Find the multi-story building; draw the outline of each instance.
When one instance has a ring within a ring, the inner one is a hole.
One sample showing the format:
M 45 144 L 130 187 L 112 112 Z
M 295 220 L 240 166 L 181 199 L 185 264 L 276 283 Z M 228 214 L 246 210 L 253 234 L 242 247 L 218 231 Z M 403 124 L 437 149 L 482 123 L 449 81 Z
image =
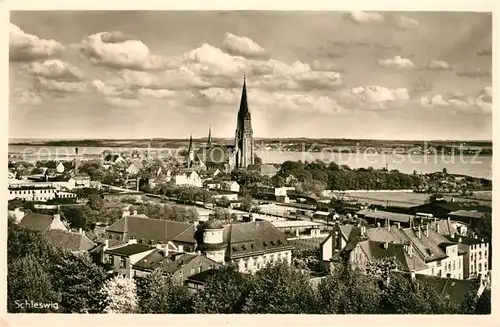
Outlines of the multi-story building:
M 178 186 L 192 186 L 199 187 L 201 188 L 203 184 L 202 180 L 196 171 L 192 170 L 185 170 L 181 172 L 181 173 L 174 176 L 175 185 Z
M 456 242 L 460 250 L 465 253 L 463 257 L 463 269 L 464 267 L 463 276 L 466 279 L 483 278 L 489 271 L 489 244 L 484 239 L 480 239 L 476 237 L 469 237 L 455 234 L 447 237 L 452 242 Z
M 137 240 L 130 240 L 126 243 L 104 249 L 104 254 L 103 258 L 104 262 L 111 266 L 112 269 L 116 275 L 121 276 L 125 278 L 129 278 L 133 277 L 133 265 L 146 256 L 155 250 L 155 248 L 144 244 L 137 244 Z
M 198 248 L 209 258 L 217 262 L 230 262 L 236 264 L 240 272 L 247 273 L 254 273 L 267 265 L 281 260 L 291 264 L 291 251 L 293 247 L 286 238 L 287 237 L 269 222 L 263 221 L 230 224 L 225 226 L 218 220 L 210 219 L 202 224 L 197 236 L 198 244 Z

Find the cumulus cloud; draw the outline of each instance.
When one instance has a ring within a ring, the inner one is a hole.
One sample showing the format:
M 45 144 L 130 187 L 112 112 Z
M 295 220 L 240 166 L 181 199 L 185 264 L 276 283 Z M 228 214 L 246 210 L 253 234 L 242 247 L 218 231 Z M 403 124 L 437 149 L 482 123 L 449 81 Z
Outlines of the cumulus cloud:
M 12 97 L 12 101 L 20 105 L 31 106 L 35 106 L 43 104 L 43 99 L 41 95 L 37 92 L 32 91 L 30 90 L 16 89 L 13 93 L 11 99 Z
M 448 62 L 437 60 L 432 60 L 428 62 L 427 68 L 431 69 L 440 70 L 447 70 L 451 69 L 451 67 Z
M 38 76 L 36 80 L 36 86 L 40 87 L 48 91 L 55 92 L 73 93 L 82 92 L 86 91 L 86 86 L 84 83 L 78 82 L 61 81 L 50 79 L 45 78 L 40 76 Z
M 340 69 L 339 65 L 334 62 L 330 61 L 326 61 L 314 60 L 310 65 L 312 70 L 321 71 L 340 71 Z
M 139 100 L 135 99 L 130 99 L 118 97 L 107 97 L 103 99 L 107 104 L 114 107 L 125 108 L 135 108 L 140 106 L 141 104 Z
M 308 94 L 302 94 L 300 93 L 292 94 L 280 92 L 269 92 L 258 91 L 251 94 L 253 103 L 265 110 L 266 109 L 275 110 L 275 109 L 307 114 L 309 113 L 330 114 L 340 113 L 344 111 L 344 108 L 338 104 L 336 100 L 326 96 L 315 96 Z
M 93 64 L 107 66 L 113 68 L 123 68 L 141 70 L 158 70 L 165 69 L 173 65 L 168 59 L 161 56 L 151 54 L 149 48 L 142 42 L 138 40 L 132 40 L 124 36 L 118 32 L 102 32 L 85 37 L 81 42 L 79 46 L 80 51 L 83 55 L 91 60 Z
M 491 77 L 491 72 L 482 70 L 478 68 L 474 69 L 460 69 L 456 71 L 456 74 L 461 77 L 474 78 Z
M 406 88 L 401 88 L 391 89 L 380 86 L 373 86 L 365 87 L 361 86 L 350 89 L 339 91 L 335 96 L 341 105 L 354 109 L 369 109 L 374 110 L 387 109 L 391 106 L 400 105 L 410 100 L 410 96 Z
M 419 22 L 415 19 L 405 16 L 399 16 L 396 20 L 396 27 L 403 30 L 408 30 L 418 28 L 419 24 Z
M 50 59 L 43 62 L 33 62 L 27 67 L 27 71 L 32 74 L 43 77 L 47 79 L 53 79 L 70 81 L 75 80 L 79 80 L 83 78 L 83 73 L 76 67 L 67 62 L 62 61 L 57 59 Z
M 382 59 L 377 61 L 378 65 L 381 66 L 389 68 L 397 68 L 404 69 L 413 68 L 416 66 L 415 65 L 409 58 L 405 58 L 400 56 L 396 56 L 392 58 Z
M 158 99 L 171 98 L 172 98 L 178 94 L 178 91 L 169 90 L 163 89 L 148 89 L 142 88 L 137 90 L 138 94 L 145 97 L 149 97 Z
M 447 95 L 437 94 L 430 96 L 425 96 L 420 98 L 419 101 L 421 105 L 428 108 L 437 107 L 445 107 L 466 112 L 474 112 L 478 110 L 486 113 L 490 113 L 492 109 L 492 91 L 491 87 L 487 87 L 482 90 L 476 95 L 465 95 L 460 92 L 453 92 Z
M 118 77 L 106 84 L 121 88 L 140 89 L 138 88 L 157 89 L 169 89 L 173 90 L 199 88 L 207 88 L 211 85 L 185 66 L 182 66 L 178 69 L 167 70 L 160 72 L 154 72 L 156 73 L 130 70 L 124 70 L 118 73 Z
M 226 52 L 234 55 L 241 56 L 247 58 L 264 58 L 268 56 L 268 55 L 265 49 L 251 39 L 243 36 L 237 36 L 228 32 L 224 36 L 222 47 Z
M 17 26 L 11 23 L 10 25 L 9 38 L 9 57 L 10 61 L 29 61 L 46 58 L 59 54 L 66 48 L 60 43 L 51 39 L 42 39 L 35 35 L 26 33 Z
M 348 18 L 352 21 L 356 23 L 377 23 L 382 22 L 384 19 L 383 14 L 376 12 L 356 11 L 352 11 L 347 14 Z

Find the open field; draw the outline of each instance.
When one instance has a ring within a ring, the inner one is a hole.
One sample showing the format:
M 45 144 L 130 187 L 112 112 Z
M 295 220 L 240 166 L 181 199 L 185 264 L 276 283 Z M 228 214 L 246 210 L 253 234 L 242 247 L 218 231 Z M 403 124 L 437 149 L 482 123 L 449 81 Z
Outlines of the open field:
M 373 204 L 402 206 L 407 207 L 420 205 L 425 203 L 429 196 L 429 194 L 406 192 L 382 192 L 360 191 L 358 192 L 351 192 L 345 195 L 345 198 Z M 476 201 L 480 203 L 478 204 L 491 206 L 491 192 L 487 191 L 482 192 L 478 192 L 473 195 L 468 197 L 448 195 L 444 196 L 445 200 L 449 201 L 453 198 L 457 201 Z

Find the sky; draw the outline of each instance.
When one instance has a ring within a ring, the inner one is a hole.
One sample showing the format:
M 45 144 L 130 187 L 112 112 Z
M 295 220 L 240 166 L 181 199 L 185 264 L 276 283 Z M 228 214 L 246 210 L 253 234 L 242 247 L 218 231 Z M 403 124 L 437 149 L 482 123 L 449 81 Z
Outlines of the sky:
M 451 12 L 356 12 L 196 11 L 186 12 L 152 11 L 12 11 L 11 16 L 9 48 L 9 71 L 10 91 L 9 138 L 56 138 L 60 139 L 103 138 L 170 138 L 205 137 L 210 125 L 213 137 L 230 137 L 234 134 L 243 78 L 246 73 L 248 97 L 255 137 L 288 137 L 422 140 L 431 139 L 492 140 L 492 16 L 488 13 Z

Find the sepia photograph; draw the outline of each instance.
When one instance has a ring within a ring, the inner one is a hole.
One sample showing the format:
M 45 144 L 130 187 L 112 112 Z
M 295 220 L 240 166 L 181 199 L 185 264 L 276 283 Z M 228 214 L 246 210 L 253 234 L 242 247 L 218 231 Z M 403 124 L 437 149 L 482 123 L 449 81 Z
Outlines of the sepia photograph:
M 493 12 L 437 11 L 122 10 L 14 10 L 9 12 L 8 81 L 8 217 L 6 225 L 6 309 L 8 313 L 85 314 L 216 314 L 405 315 L 491 315 L 492 276 L 493 108 L 492 90 Z

